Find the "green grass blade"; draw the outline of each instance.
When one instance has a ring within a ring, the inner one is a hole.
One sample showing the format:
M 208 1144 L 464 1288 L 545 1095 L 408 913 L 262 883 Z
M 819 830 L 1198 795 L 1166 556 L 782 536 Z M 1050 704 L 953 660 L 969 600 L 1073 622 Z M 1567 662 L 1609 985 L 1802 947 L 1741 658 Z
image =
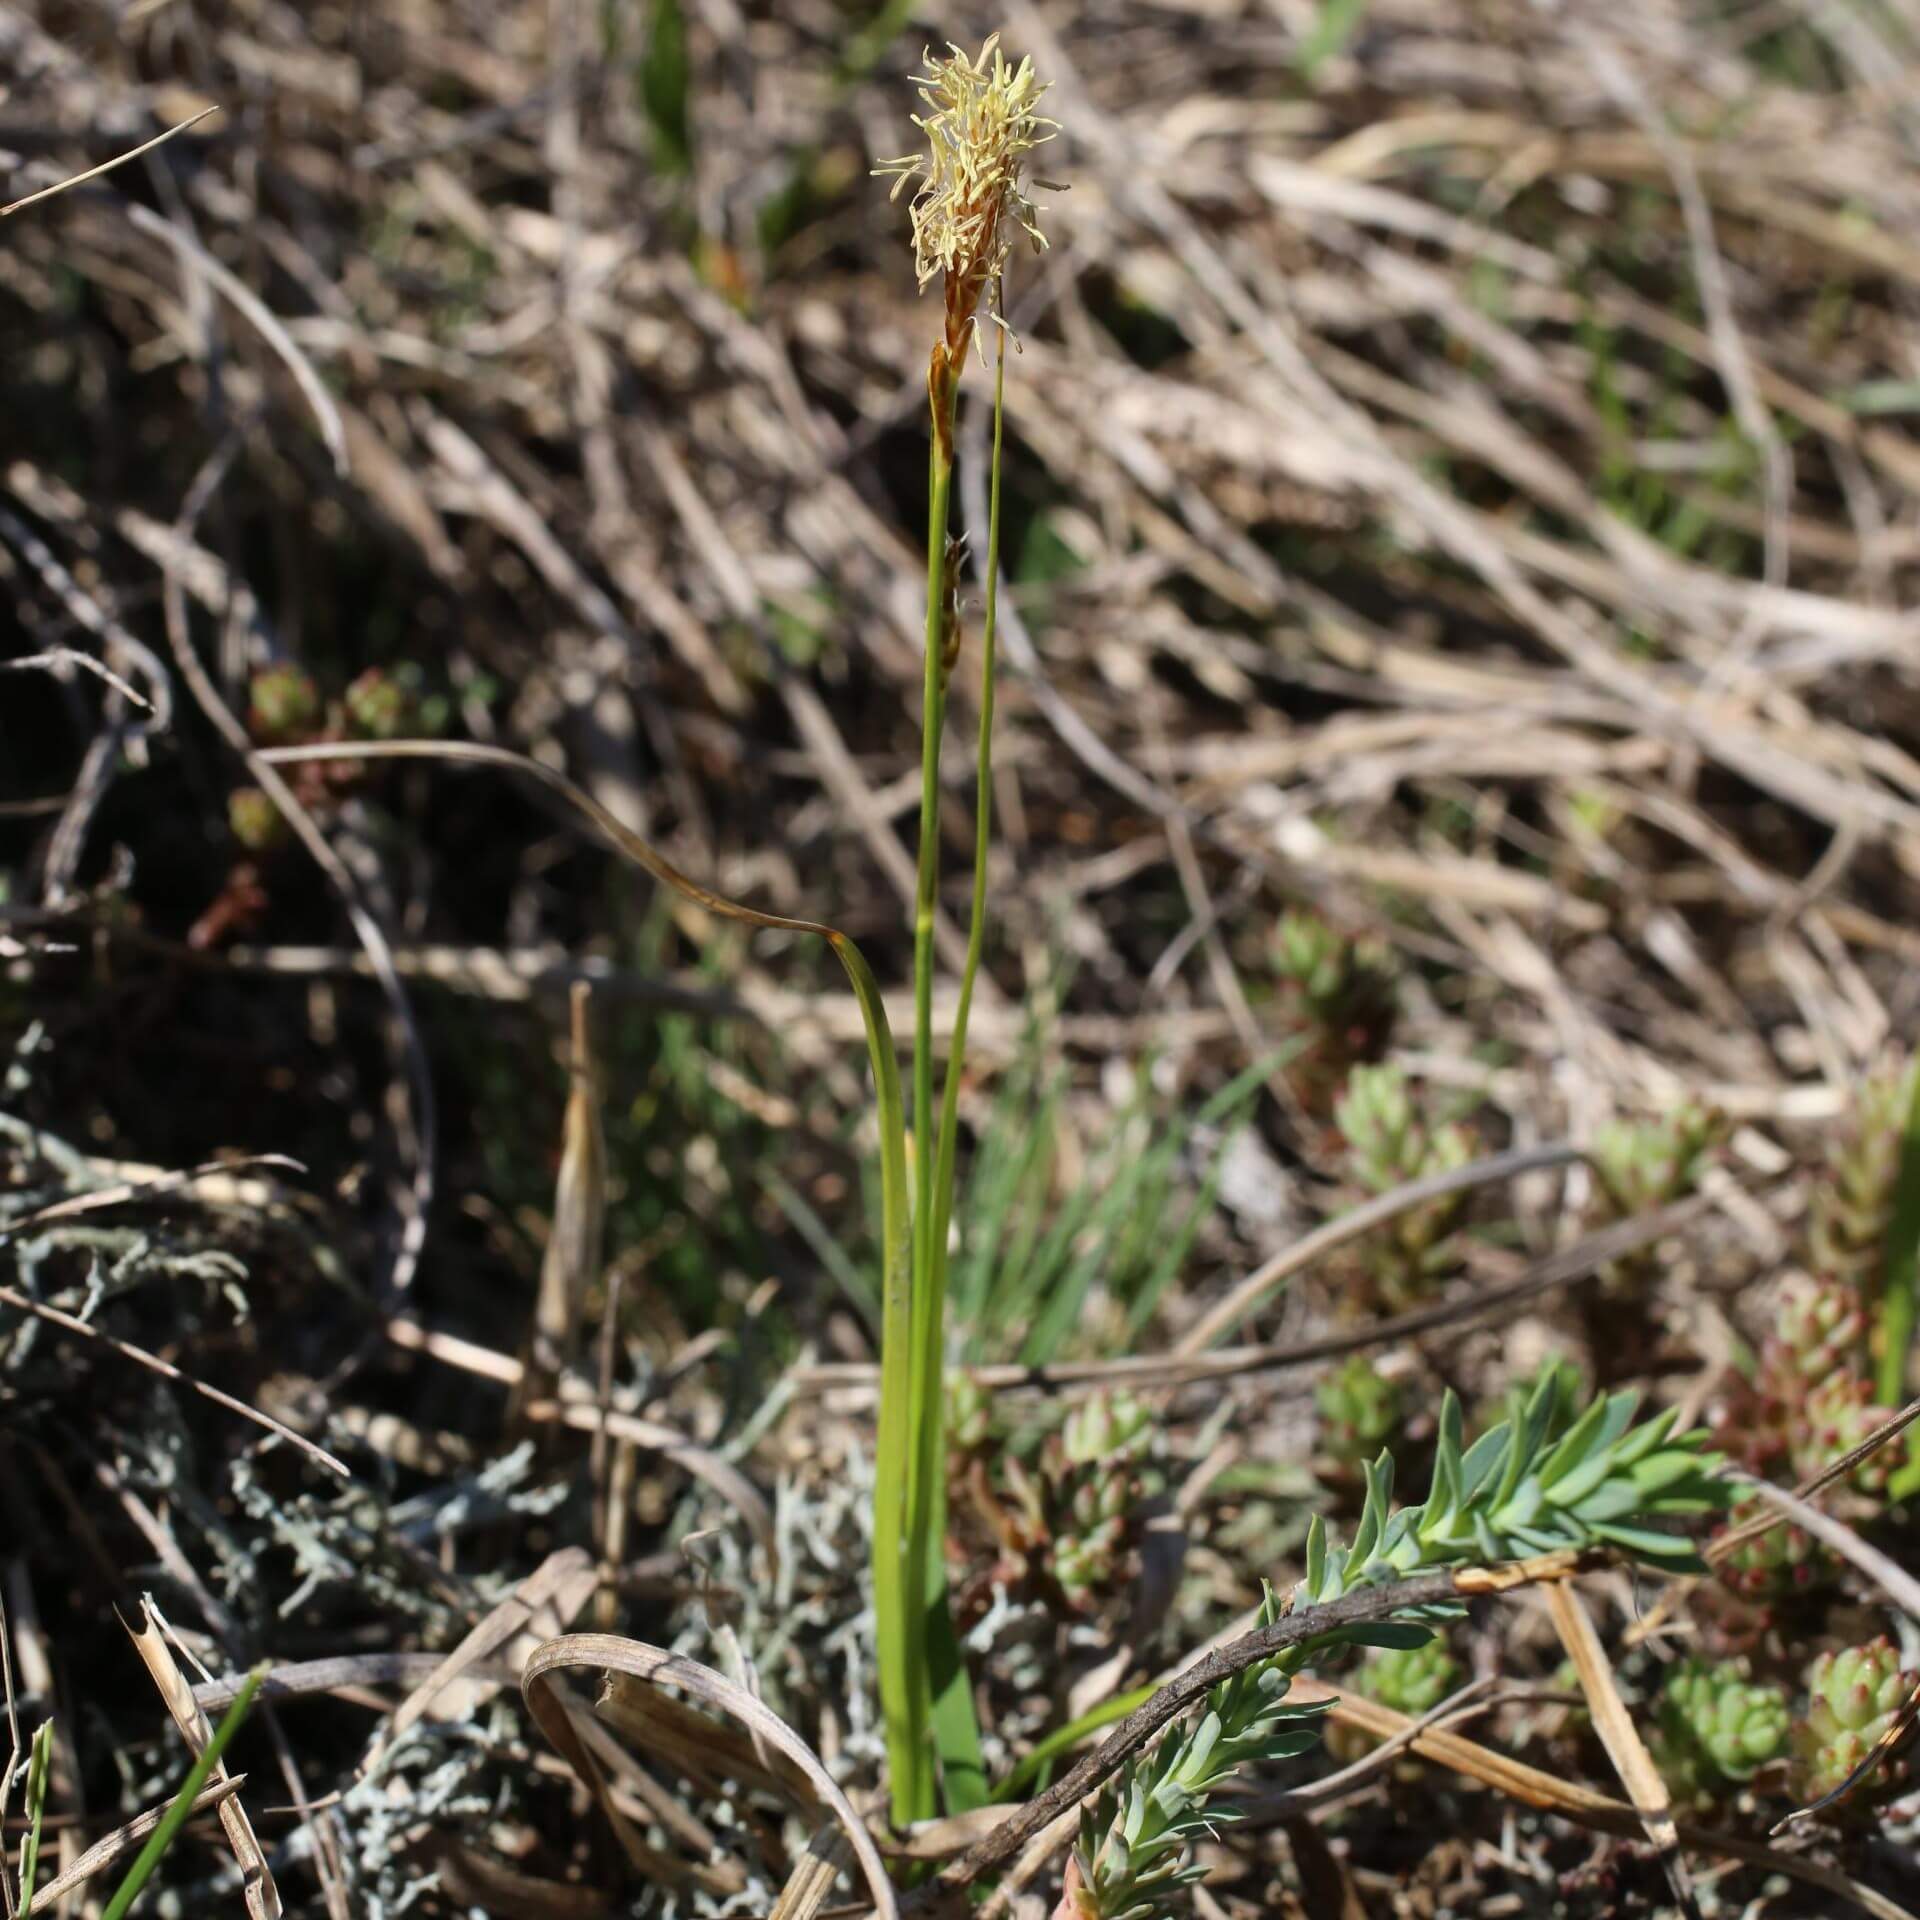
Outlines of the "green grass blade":
M 185 1824 L 196 1799 L 226 1747 L 247 1716 L 256 1693 L 268 1670 L 264 1663 L 250 1673 L 204 1750 L 196 1757 L 176 1797 L 120 1883 L 105 1910 L 101 1920 L 123 1920 Z
M 965 1357 L 972 1362 L 983 1358 L 983 1335 L 995 1289 L 1000 1245 L 1034 1158 L 1045 1146 L 1034 1124 L 1033 1075 L 1022 1062 L 1009 1073 L 996 1100 L 970 1170 L 962 1213 L 966 1226 L 949 1286 L 949 1306 L 957 1322 L 968 1330 Z
M 31 1912 L 37 1874 L 46 1794 L 49 1780 L 53 1723 L 48 1720 L 36 1732 L 31 1751 L 26 1790 L 26 1813 L 28 1828 L 23 1844 L 19 1872 L 19 1891 L 18 1910 L 23 1916 Z
M 988 1784 L 974 1704 L 971 1677 L 952 1617 L 945 1571 L 946 1493 L 943 1474 L 935 1489 L 936 1504 L 930 1538 L 927 1579 L 928 1605 L 925 1619 L 933 1743 L 939 1760 L 941 1793 L 949 1812 L 964 1812 L 987 1803 Z
M 861 1006 L 876 1083 L 881 1154 L 883 1243 L 881 1395 L 876 1446 L 873 1565 L 878 1675 L 892 1771 L 895 1818 L 901 1820 L 901 1807 L 932 1791 L 904 1762 L 914 1758 L 919 1772 L 930 1773 L 926 1736 L 926 1680 L 920 1623 L 924 1614 L 924 1576 L 909 1565 L 908 1481 L 914 1459 L 912 1422 L 913 1310 L 908 1189 L 905 1162 L 905 1116 L 896 1058 L 878 984 L 858 949 L 842 938 L 836 947 Z
M 1143 1190 L 1150 1190 L 1151 1156 L 1126 1156 L 1107 1183 L 1092 1212 L 1086 1246 L 1065 1267 L 1061 1277 L 1051 1288 L 1020 1351 L 1023 1364 L 1043 1366 L 1057 1357 L 1062 1342 L 1076 1324 L 1095 1276 L 1111 1266 L 1115 1240 Z M 1115 1134 L 1124 1139 L 1124 1125 Z
M 940 743 L 944 728 L 947 614 L 946 573 L 952 470 L 949 381 L 944 386 L 949 425 L 940 426 L 941 391 L 935 394 L 936 425 L 930 454 L 927 606 L 922 721 L 922 795 L 914 925 L 913 1161 L 910 1340 L 905 1382 L 908 1438 L 899 1476 L 904 1486 L 905 1538 L 902 1553 L 907 1660 L 906 1744 L 890 1753 L 893 1817 L 899 1827 L 936 1813 L 937 1783 L 927 1732 L 932 1700 L 927 1664 L 930 1553 L 942 1458 L 945 1389 L 943 1300 L 944 1247 L 936 1270 L 932 1001 L 936 962 L 934 935 L 939 875 Z M 883 1414 L 887 1389 L 883 1357 Z
M 1004 1253 L 995 1266 L 993 1300 L 995 1310 L 1004 1322 L 1007 1305 L 1020 1300 L 1027 1270 L 1037 1256 L 1049 1219 L 1049 1200 L 1057 1168 L 1061 1109 L 1058 1088 L 1050 1088 L 1044 1097 L 1032 1137 L 1032 1151 L 1022 1165 L 1020 1180 L 1014 1195 L 1010 1237 L 1005 1240 Z
M 1360 26 L 1366 11 L 1367 0 L 1323 0 L 1320 9 L 1311 27 L 1303 38 L 1296 57 L 1301 72 L 1311 81 L 1321 66 L 1337 55 Z
M 1908 1363 L 1920 1297 L 1920 1069 L 1913 1070 L 1900 1150 L 1899 1172 L 1885 1247 L 1885 1288 L 1879 1311 L 1880 1347 L 1878 1397 L 1883 1404 L 1898 1406 L 1905 1401 Z
M 1149 1684 L 1113 1697 L 1046 1736 L 992 1789 L 991 1800 L 995 1803 L 1008 1803 L 1025 1795 L 1053 1761 L 1102 1728 L 1126 1717 L 1159 1691 L 1155 1684 Z
M 645 51 L 636 74 L 639 102 L 652 133 L 655 162 L 664 173 L 683 174 L 690 169 L 692 157 L 689 105 L 691 71 L 686 24 L 679 0 L 652 0 L 648 20 Z
M 1226 1165 L 1226 1146 L 1240 1132 L 1237 1127 L 1219 1152 L 1212 1157 L 1200 1187 L 1158 1260 L 1154 1263 L 1128 1305 L 1127 1331 L 1131 1339 L 1147 1326 L 1171 1282 L 1178 1276 L 1205 1220 L 1212 1214 Z

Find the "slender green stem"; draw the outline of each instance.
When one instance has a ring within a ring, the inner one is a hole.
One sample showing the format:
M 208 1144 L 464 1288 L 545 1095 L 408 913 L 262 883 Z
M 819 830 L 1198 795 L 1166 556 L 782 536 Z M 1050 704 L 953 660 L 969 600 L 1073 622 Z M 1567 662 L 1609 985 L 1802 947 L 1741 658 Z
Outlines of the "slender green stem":
M 28 1830 L 23 1844 L 19 1872 L 18 1910 L 23 1915 L 31 1912 L 37 1876 L 50 1767 L 53 1724 L 50 1719 L 37 1730 L 31 1749 L 26 1795 Z M 4 1874 L 4 1864 L 0 1861 L 0 1874 Z
M 936 1229 L 934 1264 L 938 1300 L 944 1304 L 947 1259 L 946 1228 L 951 1218 L 955 1177 L 959 1094 L 974 985 L 984 948 L 992 797 L 992 735 L 995 713 L 998 561 L 1001 524 L 1001 484 L 1004 404 L 1005 332 L 999 328 L 994 390 L 985 599 L 981 651 L 981 692 L 977 751 L 975 837 L 970 924 L 945 1078 L 934 1179 L 933 1221 Z
M 951 434 L 936 431 L 930 461 L 927 601 L 922 723 L 922 787 L 914 933 L 915 1036 L 913 1061 L 915 1150 L 914 1179 L 914 1242 L 917 1273 L 924 1275 L 934 1189 L 932 1008 L 935 965 L 934 937 L 939 873 L 940 746 L 944 729 L 946 686 L 946 553 L 952 480 Z
M 194 1802 L 234 1734 L 246 1718 L 255 1694 L 265 1677 L 267 1668 L 263 1665 L 251 1671 L 206 1747 L 194 1760 L 179 1791 L 107 1905 L 102 1920 L 123 1920 L 190 1816 Z
M 931 1790 L 914 1779 L 910 1759 L 926 1750 L 926 1685 L 920 1623 L 908 1575 L 906 1506 L 913 1449 L 912 1277 L 904 1109 L 896 1055 L 877 981 L 853 942 L 836 936 L 833 943 L 860 1003 L 875 1080 L 882 1182 L 882 1310 L 881 1393 L 876 1450 L 872 1561 L 879 1690 L 889 1752 L 895 1823 L 919 1817 L 909 1811 L 915 1795 Z
M 1885 1285 L 1879 1312 L 1880 1341 L 1878 1399 L 1886 1405 L 1899 1406 L 1906 1400 L 1908 1359 L 1914 1335 L 1920 1292 L 1920 1069 L 1911 1074 L 1912 1085 L 1899 1148 L 1899 1170 L 1885 1246 Z
M 992 739 L 995 707 L 997 594 L 1004 408 L 1005 331 L 999 330 L 995 373 L 985 599 L 981 652 L 981 691 L 976 761 L 975 840 L 969 929 L 945 1074 L 925 1254 L 925 1284 L 919 1291 L 932 1336 L 918 1444 L 917 1472 L 932 1493 L 935 1520 L 944 1514 L 944 1327 L 957 1149 L 958 1108 L 972 998 L 985 941 L 992 790 Z M 929 1543 L 929 1637 L 946 1655 L 947 1673 L 935 1704 L 935 1730 L 950 1810 L 961 1811 L 985 1801 L 986 1783 L 972 1705 L 970 1681 L 948 1620 L 939 1525 Z
M 908 1432 L 900 1455 L 881 1450 L 882 1474 L 896 1457 L 905 1486 L 905 1532 L 900 1544 L 907 1677 L 901 1740 L 889 1739 L 895 1824 L 931 1817 L 935 1810 L 935 1779 L 928 1733 L 930 1690 L 927 1674 L 929 1573 L 938 1500 L 922 1441 L 929 1419 L 937 1419 L 941 1384 L 943 1329 L 930 1297 L 934 1208 L 932 1005 L 935 967 L 934 933 L 939 873 L 940 750 L 945 711 L 947 614 L 946 576 L 952 469 L 952 381 L 936 376 L 932 392 L 934 419 L 929 471 L 928 563 L 922 722 L 922 797 L 914 924 L 914 972 L 912 1290 L 908 1352 Z
M 1114 1696 L 1044 1737 L 994 1788 L 990 1800 L 999 1805 L 1023 1798 L 1054 1760 L 1084 1742 L 1091 1734 L 1122 1719 L 1152 1698 L 1159 1687 L 1152 1683 Z
M 659 881 L 718 915 L 741 924 L 807 934 L 827 940 L 842 964 L 859 1004 L 875 1083 L 882 1179 L 882 1367 L 872 1555 L 879 1688 L 896 1788 L 895 1817 L 915 1792 L 930 1796 L 932 1772 L 926 1735 L 928 1690 L 925 1666 L 924 1607 L 908 1589 L 906 1503 L 915 1460 L 913 1306 L 905 1118 L 896 1049 L 877 980 L 852 939 L 829 925 L 760 911 L 728 899 L 681 871 L 580 787 L 553 768 L 510 750 L 472 742 L 409 740 L 325 744 L 267 750 L 267 758 L 283 762 L 376 758 L 438 760 L 506 768 L 546 786 L 591 821 L 616 851 Z M 917 1755 L 922 1784 L 914 1786 L 908 1762 Z M 924 1568 L 924 1553 L 911 1565 Z

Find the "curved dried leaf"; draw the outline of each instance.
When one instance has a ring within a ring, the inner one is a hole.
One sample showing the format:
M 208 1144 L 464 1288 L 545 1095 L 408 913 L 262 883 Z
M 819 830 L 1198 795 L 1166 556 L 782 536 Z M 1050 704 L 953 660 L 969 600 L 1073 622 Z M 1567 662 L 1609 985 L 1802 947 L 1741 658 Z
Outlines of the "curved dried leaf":
M 599 1802 L 626 1847 L 638 1842 L 607 1794 L 600 1774 L 550 1681 L 562 1673 L 585 1670 L 622 1674 L 651 1687 L 673 1686 L 744 1725 L 756 1741 L 776 1750 L 797 1766 L 820 1801 L 842 1825 L 882 1920 L 900 1920 L 895 1895 L 874 1841 L 838 1785 L 806 1742 L 760 1701 L 702 1664 L 635 1640 L 605 1633 L 560 1636 L 539 1648 L 527 1664 L 521 1686 L 530 1711 L 553 1747 L 566 1758 Z

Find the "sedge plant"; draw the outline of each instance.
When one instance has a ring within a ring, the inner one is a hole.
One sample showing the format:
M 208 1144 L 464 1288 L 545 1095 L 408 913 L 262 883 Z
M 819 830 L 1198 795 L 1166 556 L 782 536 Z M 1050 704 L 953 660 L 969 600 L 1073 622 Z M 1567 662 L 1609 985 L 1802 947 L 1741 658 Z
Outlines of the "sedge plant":
M 948 1804 L 959 1810 L 983 1802 L 986 1790 L 969 1685 L 951 1624 L 944 1579 L 945 1306 L 957 1145 L 959 1089 L 969 1012 L 985 934 L 1005 373 L 1004 272 L 1019 235 L 1043 248 L 1037 209 L 1023 187 L 1027 159 L 1056 129 L 1035 110 L 1045 90 L 1028 59 L 1010 64 L 992 37 L 972 59 L 955 46 L 943 60 L 928 53 L 918 89 L 928 113 L 914 116 L 929 150 L 881 164 L 899 192 L 917 181 L 910 212 L 917 279 L 923 291 L 938 280 L 944 291 L 943 327 L 930 352 L 927 594 L 922 712 L 922 785 L 914 924 L 913 1175 L 910 1297 L 902 1314 L 891 1290 L 883 1301 L 881 1410 L 873 1550 L 880 1682 L 897 1823 L 927 1817 L 936 1810 L 935 1748 Z M 962 650 L 959 583 L 966 542 L 950 532 L 958 389 L 984 320 L 995 331 L 994 388 L 970 923 L 937 1122 L 934 1101 L 934 925 L 939 886 L 940 759 L 949 684 Z
M 564 774 L 519 752 L 475 742 L 393 739 L 264 747 L 253 757 L 269 767 L 323 760 L 433 759 L 506 768 L 558 792 L 636 866 L 713 913 L 750 926 L 816 935 L 831 946 L 859 1003 L 875 1086 L 881 1189 L 881 1378 L 872 1551 L 877 1673 L 889 1763 L 892 1817 L 901 1826 L 934 1814 L 941 1793 L 956 1812 L 984 1802 L 987 1789 L 971 1695 L 947 1601 L 943 1560 L 945 1297 L 957 1151 L 959 1089 L 971 1001 L 985 940 L 1006 338 L 1001 299 L 1004 271 L 1020 237 L 1043 248 L 1037 210 L 1023 186 L 1027 157 L 1057 130 L 1035 110 L 1045 90 L 1029 62 L 1008 63 L 993 37 L 972 59 L 955 47 L 919 78 L 929 152 L 886 162 L 876 171 L 919 184 L 910 207 L 919 285 L 944 284 L 943 326 L 931 352 L 926 644 L 922 721 L 922 799 L 914 926 L 915 1024 L 909 1111 L 879 982 L 856 944 L 837 928 L 736 903 L 684 873 Z M 996 340 L 970 920 L 941 1099 L 934 1104 L 934 925 L 939 886 L 940 753 L 950 680 L 963 651 L 959 603 L 966 544 L 950 535 L 957 396 L 967 361 L 990 327 Z

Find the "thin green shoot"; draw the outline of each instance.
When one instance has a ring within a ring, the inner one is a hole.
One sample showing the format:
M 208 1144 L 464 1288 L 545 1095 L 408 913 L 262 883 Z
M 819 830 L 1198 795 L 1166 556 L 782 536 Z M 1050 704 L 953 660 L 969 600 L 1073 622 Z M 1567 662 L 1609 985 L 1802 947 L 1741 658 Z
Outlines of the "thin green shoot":
M 966 1226 L 952 1285 L 952 1311 L 965 1332 L 962 1357 L 973 1364 L 1013 1358 L 1039 1366 L 1059 1358 L 1085 1320 L 1085 1303 L 1096 1285 L 1133 1338 L 1148 1324 L 1213 1209 L 1229 1151 L 1262 1084 L 1302 1043 L 1290 1042 L 1248 1068 L 1191 1114 L 1163 1118 L 1146 1064 L 1135 1075 L 1134 1092 L 1085 1148 L 1085 1161 L 1065 1191 L 1056 1193 L 1064 1075 L 1044 1070 L 1045 1027 L 1036 1021 L 987 1118 L 959 1214 Z M 1200 1190 L 1182 1199 L 1182 1175 L 1196 1140 L 1217 1128 L 1222 1130 L 1197 1157 Z
M 648 12 L 644 51 L 636 71 L 638 100 L 652 132 L 655 162 L 664 174 L 686 174 L 692 161 L 689 103 L 691 73 L 686 24 L 679 0 L 654 0 Z
M 964 1332 L 961 1357 L 974 1364 L 1001 1356 L 989 1345 L 992 1329 L 1009 1324 L 992 1310 L 1001 1282 L 1020 1270 L 1038 1238 L 1054 1167 L 1061 1085 L 1058 1075 L 1041 1080 L 1036 1050 L 1022 1053 L 1005 1076 L 980 1132 L 961 1209 L 966 1228 L 951 1282 L 953 1311 Z
M 948 673 L 948 534 L 951 500 L 953 375 L 934 380 L 935 429 L 930 438 L 925 649 L 922 707 L 922 783 L 914 926 L 914 1039 L 912 1065 L 912 1275 L 906 1418 L 908 1454 L 898 1463 L 883 1451 L 877 1467 L 881 1485 L 896 1476 L 904 1481 L 905 1532 L 901 1547 L 904 1604 L 901 1618 L 906 1688 L 893 1716 L 904 1723 L 904 1745 L 890 1748 L 893 1812 L 897 1826 L 929 1817 L 935 1812 L 936 1783 L 927 1731 L 932 1699 L 927 1659 L 929 1605 L 939 1488 L 929 1465 L 927 1436 L 940 1425 L 944 1396 L 943 1315 L 934 1301 L 931 1241 L 935 1223 L 935 1183 L 932 1008 L 936 966 L 934 934 L 939 878 L 940 755 Z M 875 1542 L 878 1554 L 889 1553 L 895 1536 L 883 1530 Z
M 1006 333 L 997 331 L 989 486 L 989 520 L 980 670 L 981 682 L 976 753 L 975 838 L 969 925 L 944 1084 L 932 1186 L 932 1210 L 923 1246 L 927 1264 L 923 1297 L 931 1336 L 923 1356 L 922 1413 L 917 1470 L 924 1478 L 933 1521 L 927 1537 L 929 1604 L 927 1615 L 930 1661 L 935 1673 L 934 1733 L 947 1803 L 957 1813 L 985 1804 L 987 1785 L 967 1668 L 952 1623 L 945 1582 L 945 1319 L 957 1147 L 959 1093 L 973 994 L 984 949 L 991 826 L 992 752 L 997 660 L 997 600 L 1001 523 Z
M 1296 58 L 1300 70 L 1310 81 L 1327 61 L 1337 56 L 1361 25 L 1367 9 L 1367 0 L 1323 0 L 1319 10 L 1299 47 Z
M 37 1730 L 32 1745 L 26 1789 L 26 1815 L 28 1826 L 23 1845 L 20 1865 L 18 1910 L 23 1917 L 31 1912 L 37 1876 L 45 1805 L 50 1772 L 53 1724 L 50 1719 Z
M 1920 1296 L 1920 1071 L 1913 1071 L 1900 1148 L 1899 1169 L 1885 1247 L 1885 1286 L 1879 1310 L 1879 1352 L 1878 1398 L 1884 1405 L 1899 1406 L 1906 1400 L 1908 1366 Z
M 227 1746 L 249 1714 L 254 1697 L 269 1671 L 264 1663 L 250 1672 L 206 1747 L 195 1758 L 176 1797 L 116 1889 L 101 1920 L 123 1920 L 187 1822 L 196 1799 Z
M 1045 1788 L 1053 1762 L 1103 1728 L 1123 1719 L 1159 1691 L 1159 1683 L 1151 1683 L 1113 1696 L 1042 1738 L 1026 1756 L 994 1787 L 991 1797 L 994 1804 L 1010 1803 Z

